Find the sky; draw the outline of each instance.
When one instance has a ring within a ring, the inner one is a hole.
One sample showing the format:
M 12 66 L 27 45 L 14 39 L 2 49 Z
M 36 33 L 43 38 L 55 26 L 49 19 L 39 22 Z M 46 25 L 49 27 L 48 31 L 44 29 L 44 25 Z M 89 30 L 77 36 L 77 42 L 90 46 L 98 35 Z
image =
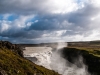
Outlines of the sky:
M 80 41 L 87 41 L 96 40 L 100 40 L 100 1 L 98 0 L 9 0 L 0 0 L 0 40 L 4 40 L 9 41 L 13 43 L 39 43 L 58 42 L 63 42 Z

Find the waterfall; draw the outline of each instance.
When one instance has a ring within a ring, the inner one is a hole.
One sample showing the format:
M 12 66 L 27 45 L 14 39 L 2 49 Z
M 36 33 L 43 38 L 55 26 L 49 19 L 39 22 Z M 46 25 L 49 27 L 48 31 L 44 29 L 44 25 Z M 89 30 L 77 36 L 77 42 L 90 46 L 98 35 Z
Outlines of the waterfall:
M 65 43 L 58 43 L 58 46 L 57 47 L 53 49 L 50 47 L 42 47 L 38 49 L 37 47 L 37 50 L 35 46 L 35 51 L 33 50 L 33 52 L 30 52 L 29 55 L 27 51 L 26 53 L 24 56 L 29 59 L 33 62 L 39 65 L 41 65 L 49 69 L 54 70 L 59 73 L 63 75 L 90 75 L 88 71 L 87 70 L 87 66 L 83 63 L 83 59 L 82 56 L 79 56 L 78 60 L 74 62 L 76 63 L 74 64 L 73 64 L 69 62 L 69 61 L 62 57 L 62 52 L 61 52 L 63 47 L 67 47 L 67 44 Z M 80 67 L 79 67 L 76 65 L 75 64 L 80 64 L 82 66 Z M 28 51 L 32 51 L 32 50 L 28 50 Z M 33 48 L 34 50 L 34 47 Z

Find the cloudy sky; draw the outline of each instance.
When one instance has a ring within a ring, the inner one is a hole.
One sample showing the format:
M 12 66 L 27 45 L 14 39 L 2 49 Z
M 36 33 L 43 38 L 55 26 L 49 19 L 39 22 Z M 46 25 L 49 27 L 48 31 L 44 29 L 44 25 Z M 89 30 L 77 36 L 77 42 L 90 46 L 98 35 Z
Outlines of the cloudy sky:
M 76 41 L 85 41 L 96 40 L 100 40 L 100 1 L 98 0 L 9 0 L 0 0 L 0 40 L 7 40 L 13 43 L 37 43 L 54 42 L 58 42 L 65 41 L 63 42 Z

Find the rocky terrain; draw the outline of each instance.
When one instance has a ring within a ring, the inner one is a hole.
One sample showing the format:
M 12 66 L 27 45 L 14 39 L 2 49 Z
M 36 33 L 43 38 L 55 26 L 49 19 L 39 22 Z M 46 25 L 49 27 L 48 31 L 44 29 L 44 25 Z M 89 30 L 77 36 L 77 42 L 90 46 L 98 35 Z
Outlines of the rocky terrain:
M 70 42 L 68 43 L 68 47 L 66 48 L 64 48 L 63 53 L 64 53 L 64 57 L 70 61 L 72 64 L 73 62 L 73 58 L 77 60 L 79 56 L 82 56 L 85 64 L 88 66 L 88 71 L 93 75 L 100 75 L 100 41 L 89 41 L 85 42 Z
M 68 46 L 67 46 L 64 48 L 63 49 L 61 52 L 62 52 L 63 57 L 71 63 L 77 65 L 78 67 L 82 67 L 81 63 L 79 63 L 81 62 L 75 63 L 75 61 L 79 61 L 79 57 L 82 57 L 83 63 L 86 65 L 87 69 L 91 75 L 100 75 L 100 41 L 88 41 L 86 42 L 68 42 Z M 48 43 L 50 44 L 42 44 L 40 45 L 39 43 L 39 46 L 45 46 L 55 48 L 57 45 L 57 43 L 51 44 L 53 43 Z M 28 59 L 33 59 L 31 57 Z M 70 64 L 69 65 L 70 67 Z
M 0 75 L 60 75 L 56 72 L 55 72 L 52 70 L 47 69 L 41 66 L 39 66 L 34 63 L 30 61 L 32 59 L 34 59 L 30 57 L 24 58 L 23 51 L 24 49 L 25 54 L 30 54 L 32 52 L 38 52 L 38 49 L 42 51 L 43 50 L 49 49 L 48 50 L 48 52 L 50 47 L 51 47 L 55 49 L 55 48 L 57 45 L 57 43 L 38 44 L 13 44 L 7 41 L 0 41 Z M 66 46 L 61 50 L 62 56 L 62 57 L 66 59 L 71 64 L 68 64 L 68 67 L 70 67 L 75 64 L 78 68 L 80 68 L 84 66 L 81 64 L 84 63 L 86 68 L 86 69 L 90 74 L 87 75 L 100 75 L 100 43 L 99 41 L 95 41 L 89 42 L 89 41 L 87 42 L 68 42 L 68 46 Z M 25 51 L 25 49 L 30 49 L 30 51 Z M 74 61 L 78 61 L 77 63 Z M 29 60 L 27 60 L 27 59 L 31 59 Z M 81 60 L 80 58 L 81 56 Z M 82 60 L 82 63 L 81 62 Z M 80 73 L 80 70 L 79 71 Z
M 60 75 L 56 72 L 55 72 L 52 70 L 47 69 L 41 66 L 39 66 L 24 58 L 23 56 L 23 52 L 22 48 L 17 45 L 11 43 L 7 41 L 0 41 L 0 75 Z

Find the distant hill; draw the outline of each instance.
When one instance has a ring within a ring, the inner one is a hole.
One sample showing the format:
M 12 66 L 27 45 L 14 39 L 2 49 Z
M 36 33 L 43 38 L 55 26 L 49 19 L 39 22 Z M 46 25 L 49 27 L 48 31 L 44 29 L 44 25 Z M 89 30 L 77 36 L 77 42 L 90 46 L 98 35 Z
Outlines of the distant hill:
M 66 47 L 68 46 L 69 47 L 99 47 L 100 45 L 100 40 L 97 40 L 93 41 L 82 41 L 68 42 L 57 42 L 47 43 L 33 44 L 16 44 L 22 47 L 31 47 L 44 46 L 55 48 L 58 46 L 58 43 L 66 43 L 67 44 Z
M 68 47 L 81 47 L 94 48 L 100 48 L 100 41 L 99 40 L 97 41 L 88 41 L 76 42 L 68 42 Z

